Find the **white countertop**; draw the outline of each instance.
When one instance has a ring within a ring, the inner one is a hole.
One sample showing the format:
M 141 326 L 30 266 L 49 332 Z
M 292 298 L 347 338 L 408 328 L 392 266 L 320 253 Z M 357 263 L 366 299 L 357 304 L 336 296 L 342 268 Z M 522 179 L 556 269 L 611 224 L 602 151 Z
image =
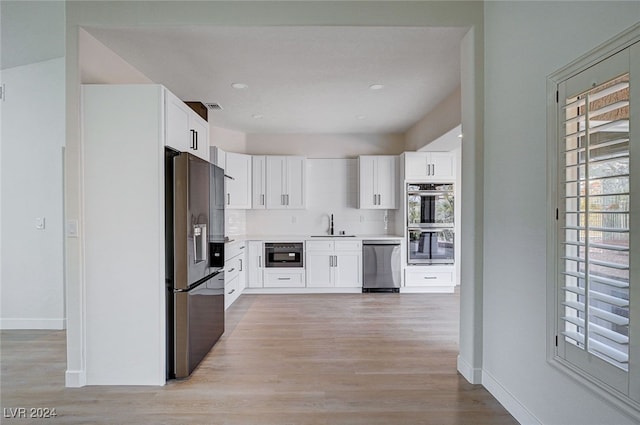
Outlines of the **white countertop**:
M 403 240 L 403 236 L 393 235 L 366 235 L 344 236 L 337 235 L 333 236 L 325 235 L 263 235 L 236 235 L 228 237 L 231 239 L 226 243 L 238 241 L 266 241 L 270 242 L 274 241 L 281 242 L 301 242 L 309 240 L 378 240 Z

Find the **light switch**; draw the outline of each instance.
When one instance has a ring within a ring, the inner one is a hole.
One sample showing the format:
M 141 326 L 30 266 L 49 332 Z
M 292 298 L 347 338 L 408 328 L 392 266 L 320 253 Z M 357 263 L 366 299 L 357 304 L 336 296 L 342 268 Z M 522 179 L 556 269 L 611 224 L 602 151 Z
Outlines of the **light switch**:
M 78 237 L 78 221 L 76 220 L 67 220 L 66 225 L 66 233 L 67 237 L 76 238 Z
M 44 230 L 45 228 L 45 217 L 36 217 L 36 223 L 35 225 L 36 229 L 40 230 Z

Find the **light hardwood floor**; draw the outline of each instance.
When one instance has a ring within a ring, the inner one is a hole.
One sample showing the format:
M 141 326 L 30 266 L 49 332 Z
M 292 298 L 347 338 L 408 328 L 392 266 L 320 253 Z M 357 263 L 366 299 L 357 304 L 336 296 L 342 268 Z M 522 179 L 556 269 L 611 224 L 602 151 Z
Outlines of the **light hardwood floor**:
M 1 404 L 3 408 L 30 407 L 55 407 L 58 415 L 56 419 L 40 420 L 0 418 L 1 423 L 118 424 L 202 424 L 249 425 L 338 424 L 386 425 L 453 424 L 496 425 L 517 423 L 483 387 L 468 384 L 456 371 L 459 296 L 428 294 L 347 294 L 341 295 L 244 295 L 227 311 L 227 332 L 188 380 L 170 382 L 164 387 L 89 387 L 74 389 L 64 388 L 65 356 L 65 333 L 61 331 L 2 331 L 1 336 Z

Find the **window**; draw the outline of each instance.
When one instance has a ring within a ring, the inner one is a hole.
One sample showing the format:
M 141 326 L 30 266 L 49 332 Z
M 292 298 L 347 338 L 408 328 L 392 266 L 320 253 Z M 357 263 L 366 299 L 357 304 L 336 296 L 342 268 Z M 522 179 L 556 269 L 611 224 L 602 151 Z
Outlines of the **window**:
M 551 335 L 550 361 L 582 380 L 591 384 L 607 397 L 613 395 L 617 401 L 624 401 L 634 414 L 640 414 L 640 234 L 640 78 L 640 26 L 636 26 L 613 41 L 550 77 L 550 90 L 557 100 L 549 112 L 550 129 L 549 148 L 551 207 L 549 242 L 550 328 Z

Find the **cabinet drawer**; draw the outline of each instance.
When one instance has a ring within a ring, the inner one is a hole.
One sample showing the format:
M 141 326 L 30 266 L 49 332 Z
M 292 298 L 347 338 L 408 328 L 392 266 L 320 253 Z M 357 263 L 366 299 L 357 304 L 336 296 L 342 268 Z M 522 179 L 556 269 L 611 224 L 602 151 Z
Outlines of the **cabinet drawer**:
M 359 240 L 341 240 L 339 241 L 335 241 L 335 251 L 358 251 L 362 250 L 362 242 Z
M 334 251 L 334 241 L 328 240 L 314 240 L 312 241 L 306 241 L 306 251 Z
M 405 286 L 434 286 L 453 285 L 453 271 L 437 270 L 432 271 L 428 270 L 405 270 Z
M 274 272 L 265 270 L 264 277 L 264 288 L 294 288 L 305 287 L 304 273 L 304 269 L 293 271 L 282 271 Z
M 234 257 L 245 251 L 245 241 L 235 241 L 233 242 L 229 242 L 225 243 L 225 263 Z M 226 263 L 225 266 L 226 268 Z
M 225 274 L 225 282 L 228 282 L 234 279 L 239 276 L 241 269 L 240 271 L 239 261 L 235 260 L 231 260 L 226 262 L 225 263 L 225 268 L 224 266 Z

